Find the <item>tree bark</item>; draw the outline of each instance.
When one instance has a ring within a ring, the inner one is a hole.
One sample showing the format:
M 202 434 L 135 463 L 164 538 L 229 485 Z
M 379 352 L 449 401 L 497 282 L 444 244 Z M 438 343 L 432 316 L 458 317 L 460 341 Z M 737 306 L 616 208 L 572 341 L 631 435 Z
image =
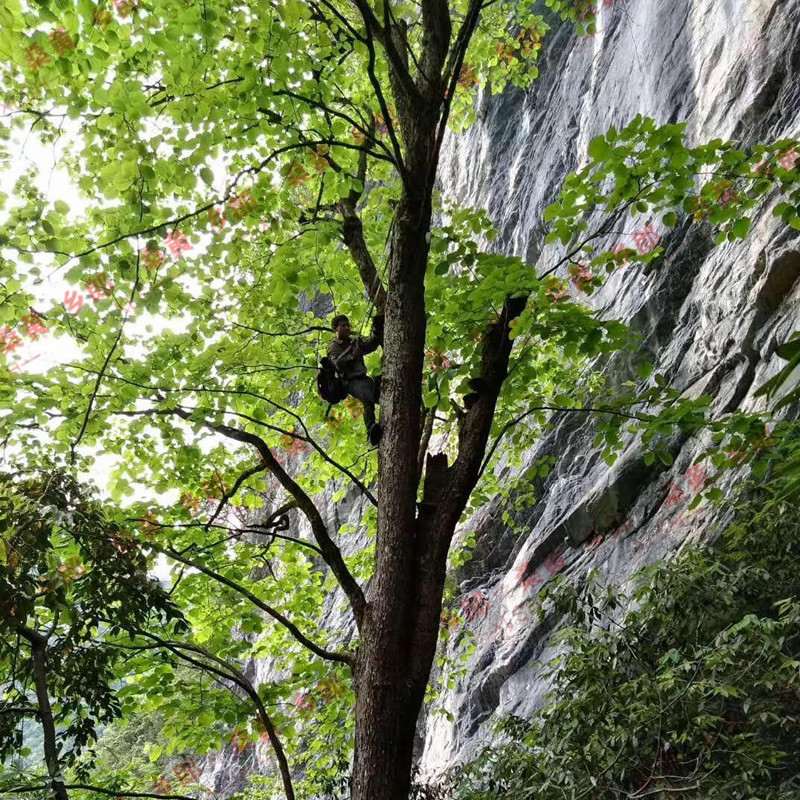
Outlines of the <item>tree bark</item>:
M 449 470 L 444 454 L 429 458 L 422 503 L 417 510 L 423 358 L 426 327 L 425 278 L 429 250 L 433 189 L 448 106 L 443 100 L 452 28 L 448 0 L 422 0 L 422 51 L 418 65 L 418 82 L 409 90 L 405 63 L 389 56 L 389 75 L 399 116 L 404 149 L 401 173 L 403 190 L 395 212 L 385 300 L 385 343 L 382 373 L 378 516 L 374 573 L 360 629 L 361 643 L 354 669 L 357 702 L 351 800 L 408 800 L 415 730 L 436 648 L 448 550 L 455 527 L 477 480 L 510 350 L 507 322 L 520 311 L 507 308 L 502 326 L 496 326 L 484 345 L 481 388 L 463 419 L 458 459 Z M 481 0 L 472 0 L 451 54 L 456 71 L 450 80 L 454 83 L 482 7 Z M 375 34 L 384 47 L 396 41 L 402 46 L 406 30 L 396 30 L 386 16 L 386 28 Z M 367 27 L 378 27 L 362 0 L 356 0 Z
M 38 715 L 43 729 L 43 749 L 52 792 L 56 800 L 69 800 L 64 778 L 61 773 L 58 755 L 58 749 L 55 726 L 47 688 L 46 649 L 47 641 L 43 636 L 32 630 L 20 626 L 16 629 L 31 644 L 31 655 L 33 662 L 33 673 L 38 706 Z
M 426 323 L 424 285 L 430 238 L 432 184 L 435 173 L 435 136 L 440 99 L 433 97 L 405 118 L 400 104 L 406 150 L 406 181 L 395 213 L 386 303 L 385 342 L 381 396 L 381 421 L 383 432 L 380 449 L 378 526 L 374 577 L 361 631 L 362 641 L 355 672 L 357 700 L 352 800 L 404 800 L 408 797 L 415 725 L 423 700 L 428 677 L 412 679 L 409 658 L 397 658 L 399 653 L 410 651 L 418 595 L 415 572 L 417 539 L 416 498 L 418 483 L 417 460 L 421 434 L 421 386 Z M 437 628 L 427 635 L 427 649 L 434 652 Z

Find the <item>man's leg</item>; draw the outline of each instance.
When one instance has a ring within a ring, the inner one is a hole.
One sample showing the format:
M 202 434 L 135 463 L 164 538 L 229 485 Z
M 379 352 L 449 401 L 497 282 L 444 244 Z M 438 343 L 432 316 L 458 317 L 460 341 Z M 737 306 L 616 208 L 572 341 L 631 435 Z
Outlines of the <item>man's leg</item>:
M 347 390 L 350 395 L 361 401 L 364 408 L 364 420 L 368 436 L 372 427 L 375 423 L 375 394 L 373 381 L 368 377 L 361 377 L 347 381 Z

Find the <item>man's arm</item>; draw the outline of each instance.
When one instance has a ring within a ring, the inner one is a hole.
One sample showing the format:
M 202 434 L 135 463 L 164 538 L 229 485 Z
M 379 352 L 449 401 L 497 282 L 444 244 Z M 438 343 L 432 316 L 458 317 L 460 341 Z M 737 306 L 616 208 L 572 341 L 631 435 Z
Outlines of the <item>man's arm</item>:
M 357 356 L 357 352 L 355 347 L 356 341 L 351 341 L 347 346 L 337 340 L 333 340 L 328 347 L 328 355 L 331 359 L 339 372 L 346 371 Z
M 381 344 L 380 339 L 376 333 L 373 333 L 369 338 L 359 338 L 358 343 L 360 352 L 363 354 L 368 354 L 378 349 Z

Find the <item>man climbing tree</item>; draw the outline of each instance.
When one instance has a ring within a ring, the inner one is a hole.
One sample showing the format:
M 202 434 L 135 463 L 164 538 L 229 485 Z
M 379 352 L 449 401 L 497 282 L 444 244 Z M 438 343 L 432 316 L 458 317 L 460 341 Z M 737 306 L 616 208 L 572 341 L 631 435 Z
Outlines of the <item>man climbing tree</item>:
M 63 164 L 94 208 L 78 220 L 64 201 L 41 196 L 31 175 L 22 176 L 3 236 L 4 318 L 11 327 L 35 310 L 54 336 L 69 337 L 82 355 L 45 373 L 6 373 L 0 433 L 22 469 L 47 461 L 84 473 L 97 453 L 113 459 L 107 489 L 132 518 L 149 518 L 154 541 L 144 544 L 152 567 L 159 553 L 174 567 L 170 595 L 193 629 L 131 629 L 137 656 L 125 662 L 126 696 L 163 714 L 172 745 L 207 752 L 225 745 L 223 726 L 259 721 L 277 758 L 280 787 L 292 799 L 298 779 L 309 796 L 332 774 L 347 770 L 352 800 L 405 800 L 409 792 L 415 731 L 436 651 L 449 551 L 459 522 L 486 491 L 507 499 L 513 486 L 500 486 L 491 468 L 498 452 L 518 456 L 547 425 L 550 412 L 594 412 L 590 399 L 602 382 L 578 380 L 586 360 L 629 344 L 625 327 L 574 302 L 552 302 L 569 265 L 583 261 L 599 270 L 656 261 L 664 250 L 610 252 L 625 214 L 662 214 L 665 226 L 675 226 L 703 171 L 738 180 L 738 199 L 711 214 L 721 240 L 746 236 L 750 210 L 768 194 L 792 192 L 798 171 L 776 167 L 769 178 L 754 170 L 759 158 L 775 165 L 791 141 L 743 150 L 724 142 L 689 148 L 682 125 L 658 126 L 640 117 L 594 140 L 546 218 L 550 228 L 536 264 L 479 249 L 494 233 L 484 214 L 445 203 L 434 191 L 445 130 L 474 122 L 474 84 L 459 79 L 465 62 L 495 89 L 532 84 L 539 50 L 523 47 L 520 29 L 535 28 L 544 48 L 549 23 L 531 6 L 469 0 L 376 3 L 284 0 L 229 6 L 221 0 L 207 0 L 184 9 L 154 35 L 125 37 L 127 19 L 101 33 L 93 26 L 89 5 L 66 9 L 6 4 L 0 40 L 21 70 L 24 46 L 46 48 L 53 19 L 75 40 L 75 56 L 41 63 L 36 78 L 72 77 L 62 96 L 37 94 L 12 115 L 15 137 L 31 118 L 46 144 L 58 140 L 66 120 L 80 126 Z M 357 319 L 371 303 L 385 316 L 379 461 L 361 459 L 363 444 L 346 436 L 329 455 L 321 406 L 307 385 L 308 354 L 334 299 Z M 608 396 L 596 424 L 610 461 L 620 447 L 622 424 L 639 424 L 650 452 L 664 456 L 664 431 L 702 426 L 706 398 L 677 401 L 660 383 Z M 324 669 L 338 670 L 351 691 L 356 713 L 337 722 L 337 702 L 326 704 L 325 752 L 303 746 L 318 733 L 292 715 L 291 698 L 317 684 Z M 16 277 L 17 264 L 31 265 L 23 277 L 39 279 L 45 258 L 72 287 L 109 275 L 89 304 L 36 295 Z M 325 488 L 344 477 L 358 495 L 358 524 L 368 539 L 363 553 L 344 548 L 337 508 L 322 509 Z M 196 493 L 210 474 L 219 474 L 232 488 L 209 504 L 205 523 L 174 504 L 169 494 Z M 347 634 L 325 631 L 319 621 L 328 596 L 346 604 L 353 623 Z M 275 659 L 275 681 L 253 687 L 240 663 L 251 658 Z M 271 451 L 281 436 L 307 447 L 300 473 Z M 424 349 L 459 354 L 454 367 L 437 375 L 424 372 Z M 198 670 L 197 684 L 185 685 L 152 653 L 166 653 Z M 140 295 L 146 265 L 158 254 L 167 281 Z M 230 504 L 267 509 L 245 529 L 230 521 Z M 574 23 L 578 14 L 565 0 L 549 0 L 550 9 Z M 780 211 L 788 223 L 798 221 L 796 192 Z M 278 533 L 273 519 L 290 515 L 293 535 Z M 11 162 L 14 137 L 0 141 L 4 162 Z M 311 182 L 316 190 L 298 197 L 297 186 Z M 471 344 L 476 323 L 483 332 L 477 349 Z M 259 483 L 267 470 L 280 488 Z M 144 243 L 162 241 L 160 255 Z M 581 282 L 587 292 L 602 280 Z
M 336 335 L 328 346 L 328 354 L 343 381 L 348 394 L 361 401 L 364 409 L 364 419 L 368 440 L 373 446 L 378 444 L 381 432 L 380 425 L 376 423 L 375 406 L 379 396 L 379 380 L 368 377 L 363 356 L 375 351 L 381 344 L 380 331 L 373 326 L 372 335 L 367 338 L 359 337 L 350 339 L 351 330 L 349 320 L 346 315 L 336 315 L 332 321 L 332 329 Z

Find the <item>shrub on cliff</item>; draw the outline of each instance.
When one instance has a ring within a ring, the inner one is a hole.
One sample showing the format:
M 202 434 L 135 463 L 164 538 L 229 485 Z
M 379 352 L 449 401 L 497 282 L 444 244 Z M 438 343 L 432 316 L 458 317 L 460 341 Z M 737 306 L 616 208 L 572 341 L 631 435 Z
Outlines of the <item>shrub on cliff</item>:
M 783 480 L 748 488 L 737 505 L 737 515 L 716 546 L 690 546 L 672 561 L 647 567 L 638 574 L 630 597 L 620 588 L 604 586 L 596 573 L 582 589 L 562 584 L 551 596 L 557 610 L 572 615 L 573 624 L 561 634 L 561 653 L 548 667 L 553 688 L 549 704 L 528 721 L 513 717 L 500 724 L 508 742 L 488 749 L 460 774 L 458 800 L 480 800 L 484 798 L 591 799 L 666 797 L 709 800 L 756 797 L 760 800 L 787 800 L 800 797 L 800 512 L 793 497 L 783 496 Z

